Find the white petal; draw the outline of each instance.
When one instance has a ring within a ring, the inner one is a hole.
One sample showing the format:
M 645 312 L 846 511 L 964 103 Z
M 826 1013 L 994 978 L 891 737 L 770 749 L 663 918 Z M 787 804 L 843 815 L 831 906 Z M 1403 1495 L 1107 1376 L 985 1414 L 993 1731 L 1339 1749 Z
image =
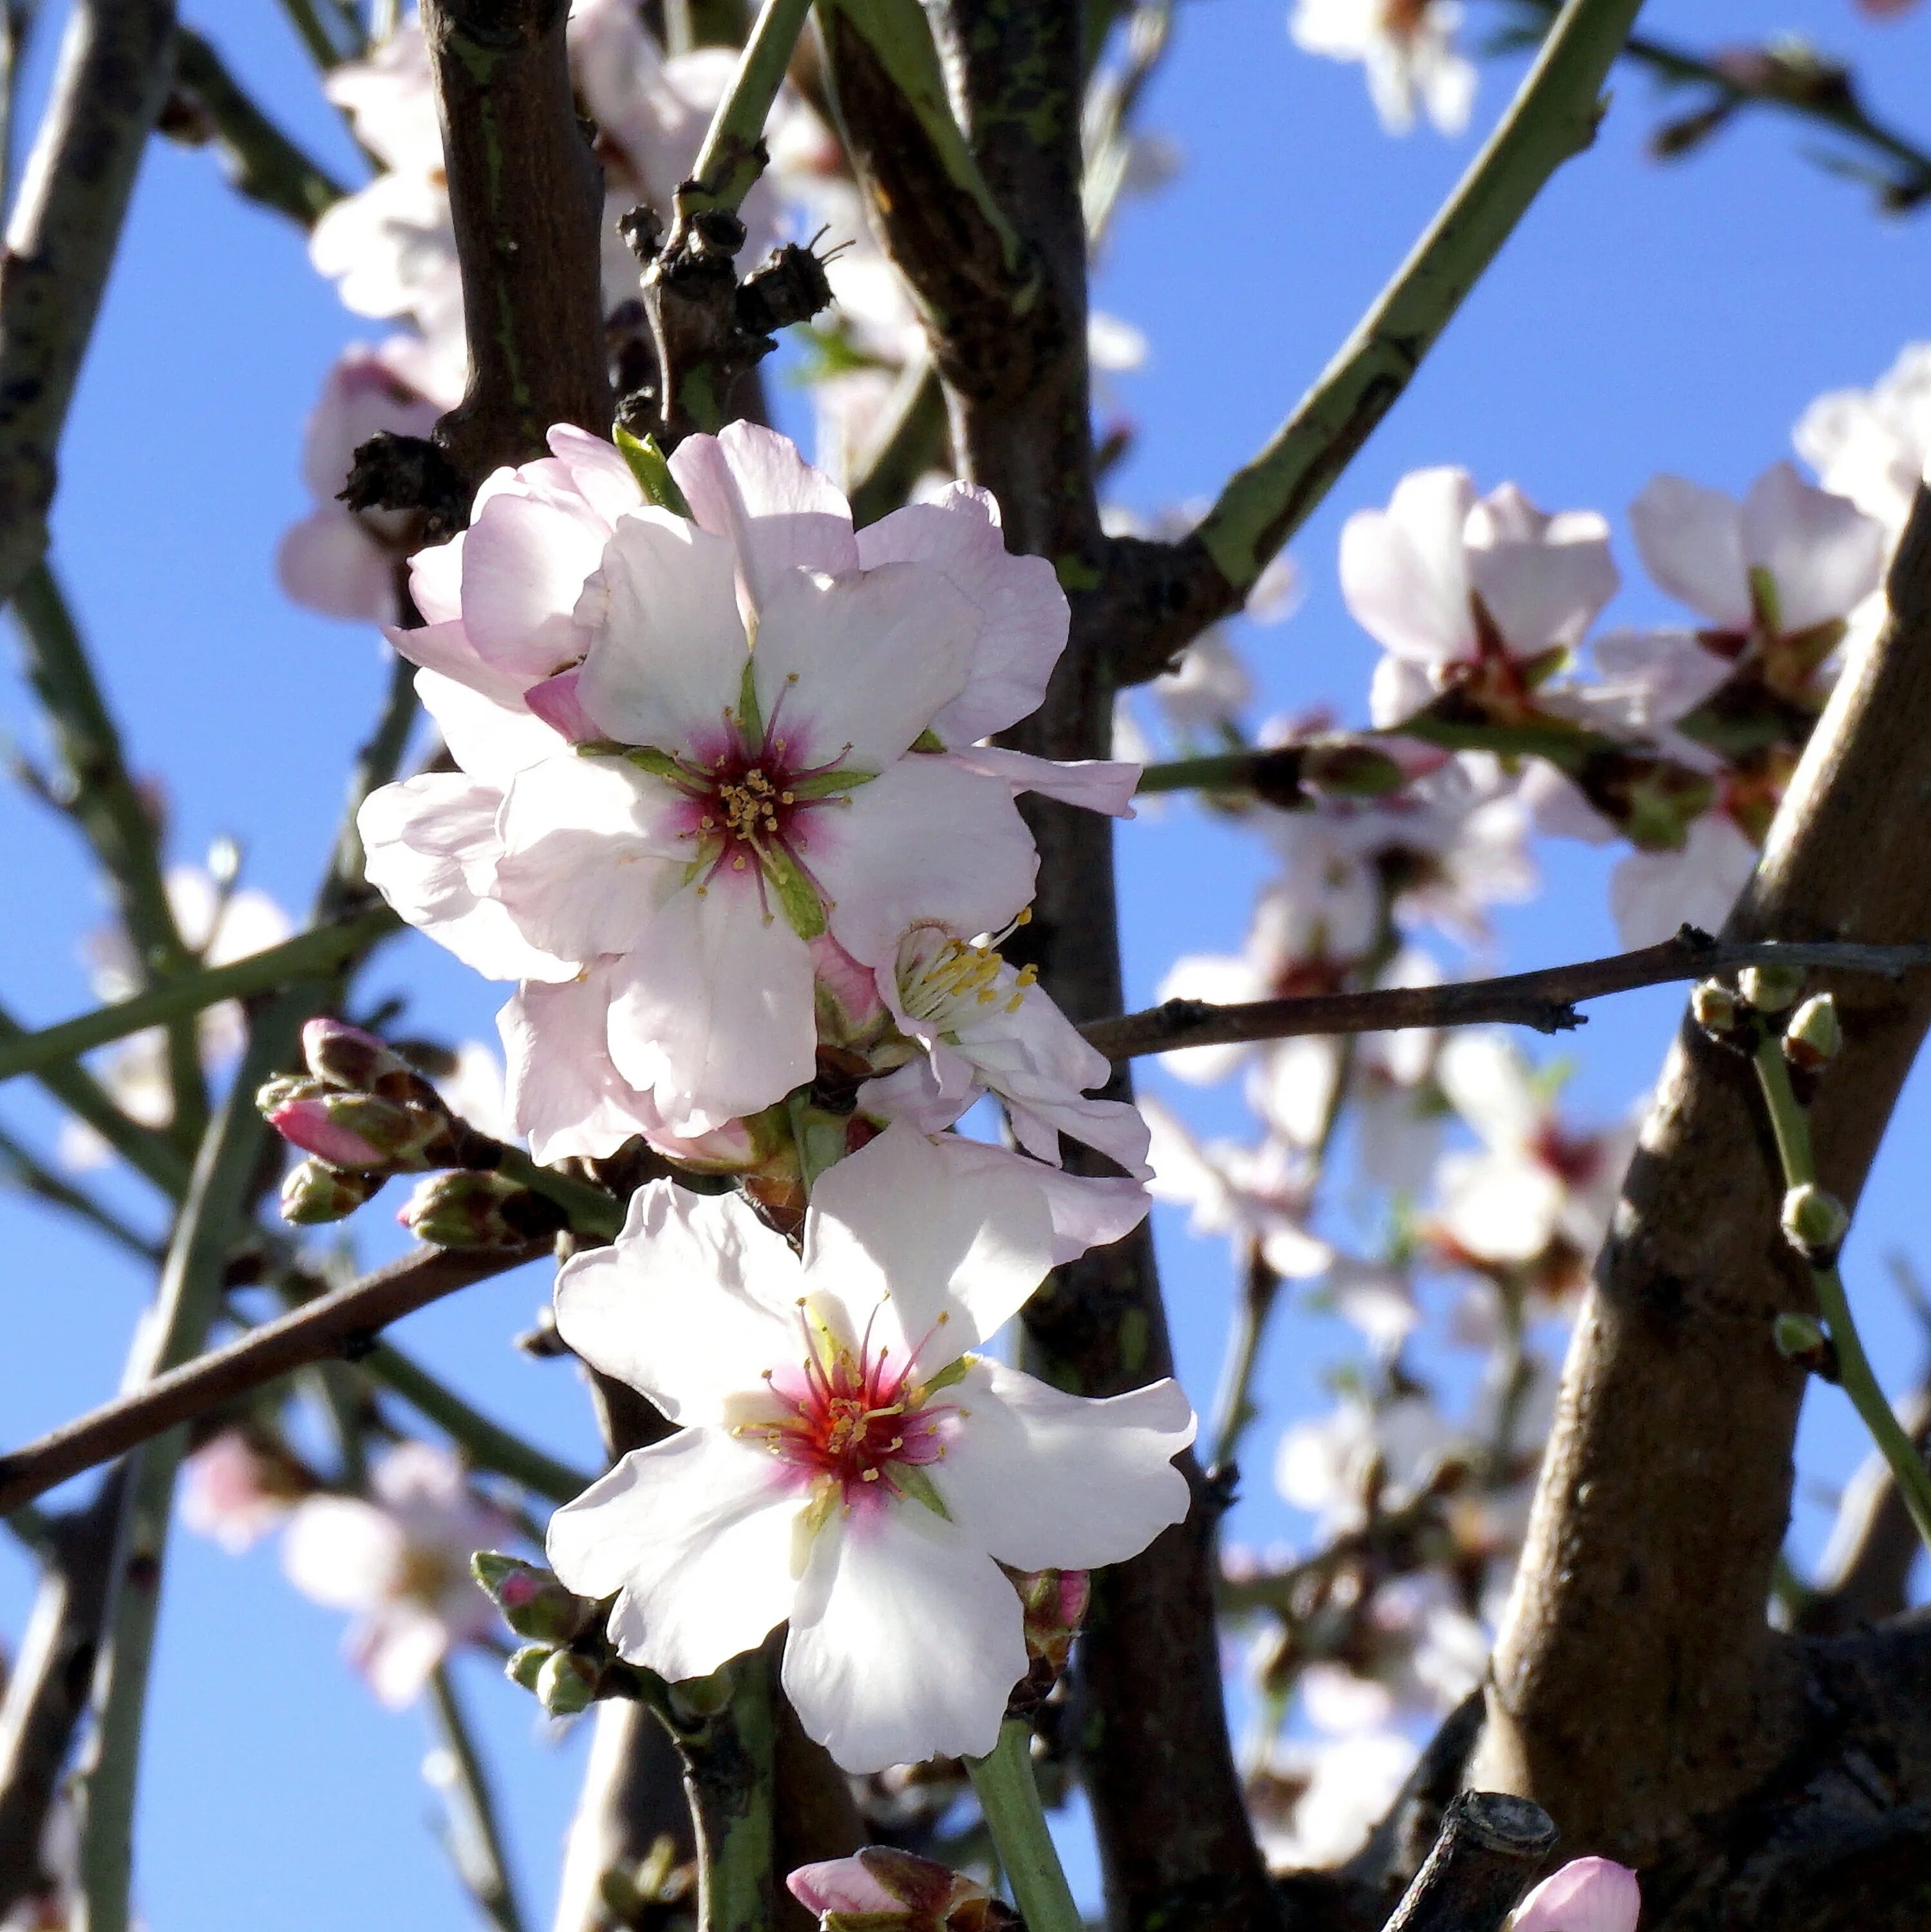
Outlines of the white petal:
M 805 860 L 829 890 L 831 932 L 847 952 L 868 964 L 877 964 L 893 955 L 900 935 L 910 927 L 930 920 L 965 934 L 995 931 L 1005 926 L 1030 901 L 1038 866 L 1037 850 L 1006 787 L 937 757 L 916 754 L 892 765 L 877 779 L 856 790 L 848 808 L 812 814 Z
M 838 579 L 793 571 L 773 583 L 763 603 L 753 660 L 764 716 L 772 732 L 784 735 L 793 764 L 841 764 L 877 772 L 902 754 L 944 704 L 963 688 L 978 628 L 978 613 L 943 574 L 925 566 L 897 564 Z
M 799 1355 L 803 1334 L 795 1303 L 804 1290 L 797 1262 L 782 1237 L 763 1223 L 742 1197 L 699 1196 L 664 1179 L 648 1183 L 632 1197 L 622 1232 L 614 1245 L 577 1255 L 560 1270 L 554 1296 L 558 1329 L 565 1342 L 595 1367 L 649 1396 L 673 1422 L 716 1424 L 735 1399 L 760 1392 L 763 1372 Z
M 968 770 L 998 778 L 1016 793 L 1028 791 L 1111 816 L 1130 819 L 1135 815 L 1132 800 L 1144 768 L 1138 763 L 1108 760 L 1054 760 L 995 746 L 967 745 L 948 753 L 949 760 Z
M 1732 498 L 1666 473 L 1652 478 L 1631 505 L 1629 514 L 1633 532 L 1648 573 L 1660 586 L 1724 629 L 1747 631 L 1753 616 L 1746 571 L 1741 512 Z
M 724 713 L 737 704 L 748 648 L 734 592 L 734 554 L 729 543 L 668 512 L 645 508 L 622 518 L 610 536 L 599 573 L 605 596 L 604 616 L 584 662 L 577 693 L 586 712 L 601 730 L 623 742 L 689 754 L 707 764 L 724 742 Z
M 754 1113 L 813 1077 L 816 1066 L 815 1019 L 810 950 L 775 906 L 760 897 L 755 874 L 716 873 L 704 892 L 688 886 L 675 892 L 652 918 L 645 947 L 614 968 L 609 1039 L 613 1060 L 632 1084 L 651 1092 L 671 1132 L 700 1133 L 730 1118 Z
M 863 1773 L 941 1755 L 986 1756 L 995 1746 L 1009 1693 L 1027 1668 L 1018 1594 L 992 1560 L 953 1526 L 914 1503 L 832 1521 L 815 1540 L 792 1616 L 782 1670 L 783 1685 L 805 1729 L 845 1770 Z
M 1193 1442 L 1197 1423 L 1183 1392 L 1171 1378 L 1106 1400 L 1091 1400 L 1064 1393 L 995 1360 L 981 1358 L 945 1398 L 963 1412 L 943 1459 L 928 1471 L 956 1522 L 1001 1562 L 1021 1570 L 1093 1568 L 1137 1556 L 1166 1527 L 1185 1520 L 1190 1502 L 1187 1483 L 1171 1460 Z
M 1555 645 L 1573 646 L 1618 586 L 1618 576 L 1610 555 L 1607 524 L 1594 512 L 1575 512 L 1545 517 L 1511 485 L 1505 485 L 1477 506 L 1471 519 L 1471 540 L 1468 562 L 1472 583 L 1515 654 L 1531 656 Z M 1492 533 L 1486 542 L 1474 541 L 1486 519 Z
M 276 568 L 278 583 L 292 601 L 328 616 L 352 622 L 384 623 L 393 622 L 396 614 L 395 561 L 357 517 L 343 506 L 328 503 L 287 530 L 277 548 Z
M 292 1513 L 281 1549 L 284 1571 L 295 1588 L 317 1603 L 340 1609 L 367 1609 L 385 1599 L 397 1585 L 404 1554 L 403 1532 L 393 1516 L 360 1498 L 319 1495 L 304 1500 Z
M 1738 896 L 1756 868 L 1757 850 L 1726 815 L 1712 812 L 1693 823 L 1681 851 L 1633 852 L 1619 862 L 1611 878 L 1610 902 L 1622 944 L 1632 949 L 1656 944 L 1672 936 L 1685 922 L 1712 932 L 1720 932 Z
M 419 1696 L 435 1668 L 448 1653 L 451 1634 L 442 1622 L 427 1611 L 411 1604 L 400 1603 L 385 1605 L 351 1630 L 346 1643 L 350 1658 L 379 1700 L 388 1709 L 404 1709 Z
M 610 997 L 607 970 L 601 968 L 559 985 L 525 982 L 497 1016 L 505 1060 L 505 1100 L 511 1132 L 527 1138 L 532 1157 L 545 1165 L 571 1156 L 605 1159 L 635 1136 L 655 1136 L 664 1128 L 659 1110 L 619 1074 L 607 1050 L 607 1018 Z
M 806 1292 L 841 1304 L 854 1340 L 889 1293 L 883 1316 L 896 1330 L 895 1358 L 916 1348 L 921 1370 L 929 1373 L 986 1341 L 1030 1298 L 1052 1265 L 1052 1220 L 1039 1192 L 1016 1183 L 1010 1172 L 961 1172 L 909 1124 L 895 1124 L 867 1146 L 830 1168 L 816 1184 L 806 1221 L 804 1252 Z
M 1779 462 L 1759 477 L 1746 498 L 1742 517 L 1744 554 L 1750 564 L 1768 570 L 1776 586 L 1780 628 L 1786 634 L 1798 633 L 1830 620 L 1843 616 L 1878 586 L 1885 547 L 1883 528 L 1845 499 L 1809 486 L 1788 463 Z
M 1564 1184 L 1551 1170 L 1526 1157 L 1492 1154 L 1452 1154 L 1441 1161 L 1437 1180 L 1443 1204 L 1441 1219 L 1459 1246 L 1480 1259 L 1504 1262 L 1526 1262 L 1543 1254 L 1556 1231 L 1564 1204 Z
M 762 1640 L 792 1608 L 795 1528 L 802 1497 L 784 1483 L 770 1457 L 718 1430 L 689 1430 L 625 1456 L 613 1469 L 552 1517 L 546 1545 L 551 1566 L 568 1588 L 594 1598 L 620 1592 L 609 1631 L 621 1655 L 674 1682 L 705 1676 Z
M 529 712 L 521 702 L 521 687 L 515 680 L 505 680 L 475 658 L 472 664 L 451 664 L 450 675 L 436 666 L 427 666 L 415 680 L 417 692 L 457 764 L 470 776 L 505 789 L 516 773 L 561 752 L 564 742 L 553 729 Z M 428 633 L 397 633 L 418 641 Z
M 999 1147 L 947 1133 L 933 1143 L 954 1177 L 961 1179 L 995 1174 L 1035 1194 L 1045 1207 L 1051 1222 L 1051 1263 L 1056 1267 L 1122 1238 L 1144 1220 L 1151 1205 L 1146 1188 L 1130 1178 L 1079 1177 Z
M 1547 1110 L 1534 1086 L 1530 1065 L 1505 1034 L 1497 1029 L 1453 1030 L 1441 1047 L 1436 1075 L 1449 1100 L 1490 1148 L 1508 1152 L 1529 1144 L 1537 1136 Z
M 1464 654 L 1474 642 L 1463 530 L 1474 500 L 1472 482 L 1462 470 L 1440 468 L 1411 472 L 1399 484 L 1386 512 L 1359 512 L 1343 526 L 1339 567 L 1344 596 L 1351 615 L 1392 653 L 1422 664 L 1447 662 Z
M 608 524 L 573 494 L 543 494 L 521 490 L 493 495 L 482 507 L 465 536 L 462 557 L 462 605 L 465 628 L 484 660 L 533 680 L 546 676 L 581 656 L 586 640 L 571 619 L 586 580 L 597 568 L 609 532 Z
M 949 747 L 971 744 L 1030 715 L 1043 700 L 1047 681 L 1065 646 L 1070 616 L 1066 599 L 1048 560 L 1006 552 L 995 502 L 989 494 L 968 484 L 954 483 L 934 502 L 907 505 L 857 533 L 859 560 L 867 570 L 889 562 L 916 562 L 937 566 L 981 613 L 981 627 L 967 683 L 931 720 L 932 728 Z

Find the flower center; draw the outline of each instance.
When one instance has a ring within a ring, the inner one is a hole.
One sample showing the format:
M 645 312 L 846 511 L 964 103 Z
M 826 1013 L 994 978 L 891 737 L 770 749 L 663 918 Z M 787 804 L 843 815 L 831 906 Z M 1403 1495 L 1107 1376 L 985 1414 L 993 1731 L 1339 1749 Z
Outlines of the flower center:
M 985 943 L 969 942 L 928 927 L 916 935 L 901 955 L 899 970 L 900 996 L 904 1010 L 910 1018 L 937 1024 L 943 1032 L 981 1010 L 1000 1004 L 1008 1014 L 1020 1010 L 1026 991 L 1036 982 L 1038 968 L 1029 964 L 1006 980 L 1006 964 L 997 947 L 1012 931 L 1030 921 L 1030 910 L 1022 910 L 1012 926 Z

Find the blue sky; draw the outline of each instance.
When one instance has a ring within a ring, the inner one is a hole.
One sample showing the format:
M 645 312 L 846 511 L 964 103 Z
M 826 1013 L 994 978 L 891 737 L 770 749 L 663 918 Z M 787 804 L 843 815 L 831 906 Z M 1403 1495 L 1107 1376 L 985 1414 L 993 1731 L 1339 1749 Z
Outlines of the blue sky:
M 1345 616 L 1333 578 L 1339 524 L 1422 464 L 1462 463 L 1486 486 L 1513 478 L 1546 507 L 1597 506 L 1615 524 L 1627 586 L 1613 614 L 1639 621 L 1666 614 L 1636 568 L 1621 512 L 1658 469 L 1735 490 L 1787 449 L 1789 425 L 1819 391 L 1875 378 L 1905 341 L 1931 334 L 1924 267 L 1931 215 L 1886 222 L 1861 192 L 1798 158 L 1815 140 L 1767 117 L 1744 122 L 1690 163 L 1660 168 L 1641 152 L 1654 106 L 1645 79 L 1624 73 L 1598 146 L 1561 175 L 1348 476 L 1296 542 L 1306 599 L 1287 626 L 1247 635 L 1268 711 L 1326 700 L 1361 721 L 1372 648 Z M 218 833 L 242 841 L 248 880 L 301 905 L 325 854 L 349 751 L 371 715 L 385 673 L 373 636 L 292 610 L 271 579 L 276 538 L 307 507 L 297 470 L 301 424 L 334 350 L 373 328 L 343 314 L 286 224 L 235 201 L 207 157 L 157 144 L 150 157 L 64 450 L 55 548 L 139 769 L 165 778 L 175 856 L 196 856 Z M 1147 118 L 1180 144 L 1183 171 L 1159 196 L 1126 208 L 1099 271 L 1097 300 L 1147 332 L 1151 360 L 1117 390 L 1140 430 L 1117 494 L 1142 511 L 1210 493 L 1289 407 L 1402 255 L 1503 103 L 1512 71 L 1488 68 L 1471 134 L 1390 141 L 1374 125 L 1358 70 L 1300 56 L 1288 41 L 1282 0 L 1189 0 Z M 139 1893 L 154 1932 L 464 1922 L 466 1910 L 428 1831 L 421 1720 L 375 1707 L 337 1657 L 340 1618 L 292 1595 L 268 1550 L 237 1561 L 184 1536 L 171 1557 L 140 1820 Z M 10 1366 L 0 1378 L 0 1442 L 17 1442 L 110 1393 L 148 1282 L 100 1245 L 22 1204 L 0 1199 Z M 1183 807 L 1126 828 L 1120 838 L 1130 998 L 1148 998 L 1173 953 L 1237 945 L 1264 860 L 1252 842 Z M 0 793 L 1 999 L 30 1020 L 58 1018 L 87 1002 L 76 948 L 103 909 L 65 829 L 14 790 Z M 490 1409 L 581 1462 L 594 1453 L 585 1406 L 568 1366 L 529 1363 L 508 1346 L 546 1289 L 530 1270 L 412 1318 L 397 1336 Z M 1931 63 L 1931 12 L 1879 28 L 1840 0 L 1654 0 L 1645 26 L 1705 43 L 1790 26 L 1858 60 L 1877 109 L 1908 122 Z M 529 1701 L 480 1664 L 463 1673 L 499 1774 L 532 1919 L 544 1918 L 583 1742 L 539 1738 Z M 1880 1268 L 1893 1248 L 1930 1258 L 1918 1178 L 1931 1148 L 1931 1088 L 1908 1090 L 1850 1248 L 1849 1275 L 1880 1365 L 1901 1381 L 1920 1352 Z M 193 12 L 253 88 L 346 176 L 357 164 L 275 9 L 212 0 Z M 1679 1005 L 1666 988 L 1609 1004 L 1566 1046 L 1578 1111 L 1606 1118 L 1654 1078 Z M 1545 896 L 1499 921 L 1507 961 L 1523 966 L 1614 949 L 1600 854 L 1549 847 Z M 1261 1538 L 1294 1527 L 1266 1492 L 1264 1454 L 1281 1420 L 1317 1400 L 1320 1372 L 1351 1346 L 1338 1325 L 1312 1316 L 1285 1323 L 1271 1346 L 1241 1533 Z M 1210 1398 L 1228 1288 L 1225 1252 L 1188 1241 L 1163 1211 L 1159 1229 L 1185 1380 L 1198 1402 Z M 493 991 L 413 939 L 385 953 L 367 985 L 409 992 L 419 1024 L 490 1037 Z M 1861 1445 L 1828 1390 L 1806 1416 L 1805 1480 L 1841 1480 Z M 38 728 L 10 668 L 0 687 L 0 723 L 30 750 Z M 0 1628 L 18 1632 L 30 1577 L 0 1549 Z M 54 1116 L 24 1088 L 5 1095 L 7 1120 L 49 1142 Z M 371 1258 L 397 1243 L 379 1208 L 355 1228 Z M 1231 1128 L 1234 1102 L 1188 1097 L 1194 1118 Z M 150 1220 L 152 1205 L 131 1183 L 116 1194 Z

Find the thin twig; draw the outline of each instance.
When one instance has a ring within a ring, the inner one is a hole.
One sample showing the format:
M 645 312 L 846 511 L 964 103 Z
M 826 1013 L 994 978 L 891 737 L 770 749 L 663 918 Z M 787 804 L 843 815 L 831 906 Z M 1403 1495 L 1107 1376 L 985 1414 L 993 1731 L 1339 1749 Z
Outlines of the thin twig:
M 389 1324 L 454 1292 L 547 1252 L 544 1244 L 517 1250 L 478 1253 L 424 1248 L 262 1326 L 231 1344 L 199 1357 L 0 1459 L 0 1514 L 39 1496 L 57 1484 L 159 1434 L 311 1364 L 342 1358 L 353 1358 L 368 1340 Z
M 382 706 L 369 737 L 360 748 L 349 780 L 341 820 L 328 869 L 316 900 L 311 922 L 318 926 L 361 909 L 374 896 L 365 880 L 365 853 L 358 826 L 359 808 L 370 794 L 395 778 L 421 707 L 415 689 L 416 666 L 397 654 L 393 657 Z
M 719 102 L 687 183 L 677 191 L 676 212 L 680 218 L 706 209 L 736 212 L 768 164 L 762 135 L 811 8 L 811 0 L 764 0 L 742 50 L 733 79 Z
M 443 1748 L 443 1758 L 431 1780 L 439 1785 L 448 1814 L 449 1852 L 460 1876 L 481 1910 L 501 1932 L 523 1932 L 523 1922 L 511 1881 L 490 1785 L 445 1662 L 433 1670 L 429 1683 L 430 1708 Z
M 1095 1022 L 1081 1030 L 1090 1043 L 1116 1061 L 1189 1047 L 1249 1042 L 1291 1037 L 1482 1024 L 1519 1024 L 1551 1034 L 1584 1024 L 1576 1004 L 1619 992 L 1771 964 L 1900 976 L 1912 968 L 1931 964 L 1931 945 L 1870 946 L 1846 942 L 1727 941 L 1686 928 L 1674 938 L 1649 947 L 1587 962 L 1474 982 L 1273 999 L 1225 1006 L 1178 999 L 1116 1019 Z
M 111 1041 L 229 1000 L 260 994 L 300 977 L 337 971 L 400 928 L 402 922 L 385 906 L 375 906 L 337 922 L 313 928 L 286 941 L 222 967 L 202 968 L 142 994 L 34 1032 L 0 1030 L 0 1081 L 42 1070 Z
M 126 212 L 139 160 L 166 92 L 174 21 L 172 0 L 78 0 L 70 16 L 55 82 L 8 226 L 0 273 L 0 602 L 8 602 L 46 548 L 58 444 Z
M 136 1233 L 88 1192 L 52 1172 L 25 1146 L 3 1127 L 0 1127 L 0 1182 L 69 1215 L 94 1229 L 138 1260 L 152 1264 L 160 1261 L 162 1251 L 157 1244 Z

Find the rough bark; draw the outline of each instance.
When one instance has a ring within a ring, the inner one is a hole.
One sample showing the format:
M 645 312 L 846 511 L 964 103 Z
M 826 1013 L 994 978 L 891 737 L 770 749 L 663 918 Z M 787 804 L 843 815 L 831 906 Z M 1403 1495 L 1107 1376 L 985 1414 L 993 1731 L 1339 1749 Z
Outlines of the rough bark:
M 1779 1236 L 1775 1160 L 1748 1065 L 1686 1025 L 1671 1054 L 1573 1342 L 1522 1566 L 1494 1659 L 1487 1728 L 1471 1780 L 1534 1797 L 1559 1820 L 1567 1854 L 1599 1851 L 1642 1866 L 1664 1865 L 1699 1840 L 1700 1826 L 1765 1790 L 1816 1719 L 1817 1684 L 1806 1683 L 1805 1654 L 1769 1630 L 1764 1611 L 1789 1508 L 1792 1440 L 1805 1380 L 1773 1347 L 1771 1324 L 1785 1310 L 1811 1311 L 1807 1276 Z M 1879 639 L 1848 667 L 1778 814 L 1761 868 L 1726 928 L 1727 937 L 1915 940 L 1931 929 L 1931 868 L 1924 862 L 1924 827 L 1931 806 L 1931 496 L 1921 491 L 1888 583 L 1892 615 Z M 1822 1182 L 1854 1203 L 1931 1015 L 1931 974 L 1918 970 L 1896 983 L 1820 974 L 1838 999 L 1847 1045 L 1824 1077 L 1811 1114 Z

